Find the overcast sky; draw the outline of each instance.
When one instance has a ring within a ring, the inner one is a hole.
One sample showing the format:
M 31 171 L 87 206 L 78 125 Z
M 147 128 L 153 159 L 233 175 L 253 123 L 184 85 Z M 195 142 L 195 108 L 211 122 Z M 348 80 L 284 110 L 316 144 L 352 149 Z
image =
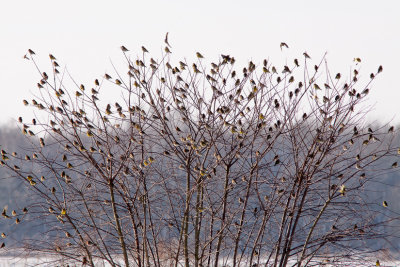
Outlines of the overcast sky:
M 18 116 L 31 116 L 30 109 L 23 106 L 22 99 L 30 99 L 37 89 L 36 84 L 39 78 L 34 66 L 22 58 L 29 47 L 36 52 L 38 61 L 43 68 L 49 68 L 48 53 L 54 54 L 60 63 L 67 68 L 79 83 L 88 83 L 112 69 L 110 61 L 123 61 L 119 46 L 124 45 L 135 53 L 143 44 L 156 57 L 160 57 L 165 33 L 169 32 L 174 57 L 192 59 L 196 51 L 200 51 L 208 59 L 215 60 L 220 53 L 230 54 L 241 60 L 251 60 L 258 64 L 266 57 L 280 64 L 296 56 L 300 58 L 306 50 L 317 63 L 326 51 L 327 58 L 333 72 L 349 72 L 353 57 L 360 57 L 362 61 L 361 74 L 367 76 L 381 64 L 385 70 L 372 87 L 369 103 L 375 107 L 370 119 L 400 122 L 400 88 L 399 84 L 400 66 L 400 1 L 354 1 L 321 1 L 278 1 L 220 1 L 146 0 L 138 1 L 70 0 L 66 1 L 18 0 L 3 2 L 0 11 L 0 99 L 1 105 L 0 124 L 13 123 Z M 281 52 L 279 45 L 283 40 L 290 46 L 289 50 Z

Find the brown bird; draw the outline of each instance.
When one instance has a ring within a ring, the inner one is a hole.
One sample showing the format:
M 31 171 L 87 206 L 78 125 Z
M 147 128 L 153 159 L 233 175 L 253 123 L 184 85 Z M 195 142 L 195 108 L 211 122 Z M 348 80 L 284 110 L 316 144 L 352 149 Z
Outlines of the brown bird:
M 168 34 L 169 34 L 167 31 L 164 41 L 167 46 L 171 47 L 168 41 Z
M 305 57 L 306 58 L 311 59 L 311 58 L 305 51 L 303 54 Z
M 123 52 L 128 52 L 129 50 L 124 46 L 122 46 L 120 47 Z
M 285 42 L 281 42 L 280 44 L 280 48 L 282 51 L 282 47 L 284 47 L 289 48 L 287 44 Z

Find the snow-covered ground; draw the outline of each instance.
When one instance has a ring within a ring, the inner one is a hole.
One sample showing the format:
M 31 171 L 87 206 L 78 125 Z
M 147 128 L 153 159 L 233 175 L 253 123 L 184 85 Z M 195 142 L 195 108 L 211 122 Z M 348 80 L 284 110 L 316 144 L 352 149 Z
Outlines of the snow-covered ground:
M 37 257 L 27 257 L 25 258 L 9 256 L 0 256 L 0 267 L 15 267 L 38 266 L 36 265 L 45 266 L 56 266 L 55 261 L 54 263 L 55 258 Z M 359 263 L 355 262 L 342 264 L 334 263 L 328 263 L 324 265 L 319 265 L 317 266 L 332 267 L 371 267 L 376 266 L 376 260 L 372 259 L 371 260 L 367 260 L 363 263 Z M 400 267 L 400 261 L 395 262 L 391 261 L 392 262 L 380 260 L 381 267 Z M 106 267 L 111 266 L 105 262 L 97 261 L 95 264 L 96 267 Z M 231 266 L 229 260 L 227 260 L 222 263 L 221 262 L 221 266 L 225 266 L 227 267 Z M 288 262 L 288 266 L 292 266 L 293 263 Z M 81 267 L 81 265 L 76 265 L 76 267 Z M 169 264 L 164 265 L 169 267 Z M 316 266 L 315 264 L 311 266 Z M 73 265 L 69 266 L 74 267 Z M 120 265 L 123 266 L 123 264 Z

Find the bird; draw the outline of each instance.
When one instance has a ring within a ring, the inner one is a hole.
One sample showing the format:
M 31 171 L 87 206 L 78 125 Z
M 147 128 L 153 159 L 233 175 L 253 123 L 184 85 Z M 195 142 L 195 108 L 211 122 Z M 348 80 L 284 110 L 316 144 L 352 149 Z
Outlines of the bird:
M 299 67 L 298 59 L 294 59 L 294 62 L 297 67 Z
M 88 263 L 88 261 L 86 256 L 84 256 L 82 260 L 82 266 L 89 264 Z
M 287 44 L 285 42 L 281 42 L 280 45 L 281 52 L 283 47 L 289 48 Z
M 378 69 L 378 73 L 382 72 L 383 70 L 383 68 L 381 64 Z
M 167 45 L 164 49 L 166 53 L 171 53 L 171 52 L 168 47 Z
M 202 54 L 198 52 L 196 52 L 196 56 L 199 58 L 204 58 Z
M 312 59 L 311 58 L 305 51 L 303 54 L 307 60 L 308 57 L 308 59 Z
M 192 66 L 195 73 L 201 73 L 199 69 L 198 69 L 196 64 L 194 62 Z
M 124 46 L 122 46 L 120 47 L 123 52 L 128 52 L 129 50 Z
M 383 201 L 383 207 L 388 207 L 388 205 L 387 201 Z
M 31 55 L 35 55 L 35 52 L 33 50 L 29 49 L 28 48 L 28 53 Z
M 376 266 L 381 266 L 380 263 L 380 261 L 378 259 L 376 262 Z
M 148 51 L 144 46 L 140 47 L 142 48 L 143 53 L 147 53 Z
M 345 185 L 341 185 L 340 190 L 339 191 L 342 196 L 346 195 L 345 194 L 346 189 Z
M 171 47 L 168 41 L 168 34 L 169 34 L 167 31 L 164 41 L 167 46 Z

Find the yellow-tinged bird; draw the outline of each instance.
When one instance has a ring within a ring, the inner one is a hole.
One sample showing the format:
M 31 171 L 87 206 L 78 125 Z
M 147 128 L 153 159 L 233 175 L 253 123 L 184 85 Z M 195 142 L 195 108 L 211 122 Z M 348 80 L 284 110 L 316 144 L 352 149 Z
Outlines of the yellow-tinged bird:
M 204 58 L 202 54 L 198 52 L 196 52 L 196 56 L 199 58 Z
M 380 263 L 380 261 L 378 259 L 376 262 L 376 266 L 381 266 Z
M 166 53 L 171 53 L 170 49 L 166 46 L 164 49 Z
M 61 215 L 66 215 L 66 209 L 63 208 L 61 211 Z
M 56 60 L 56 58 L 51 54 L 49 54 L 49 58 L 52 60 Z
M 346 195 L 345 194 L 346 189 L 345 185 L 341 185 L 340 190 L 339 191 L 342 196 Z
M 387 201 L 383 201 L 383 207 L 388 207 L 388 205 Z
M 192 66 L 195 73 L 200 73 L 200 70 L 198 69 L 196 64 L 194 62 Z

